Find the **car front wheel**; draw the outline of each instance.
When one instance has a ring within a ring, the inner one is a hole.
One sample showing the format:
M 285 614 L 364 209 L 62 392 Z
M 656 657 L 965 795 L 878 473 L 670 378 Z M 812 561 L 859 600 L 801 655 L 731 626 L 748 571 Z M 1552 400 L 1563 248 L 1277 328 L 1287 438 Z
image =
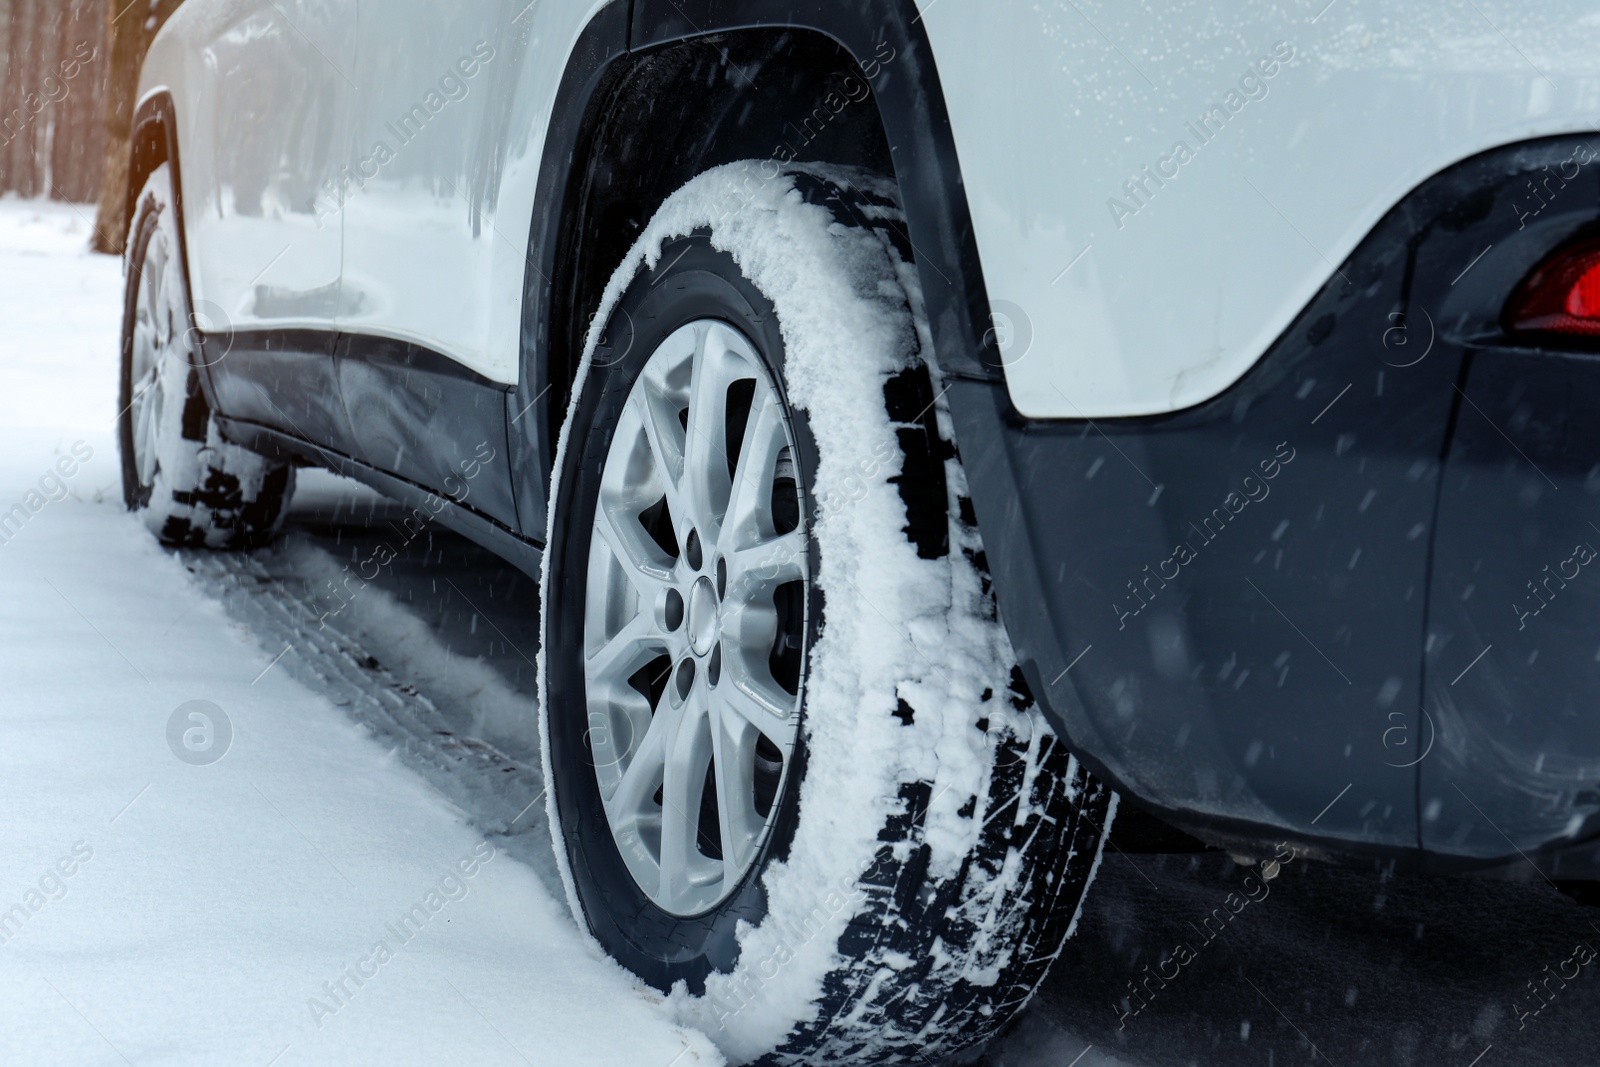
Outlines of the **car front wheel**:
M 190 305 L 171 168 L 165 162 L 151 173 L 139 195 L 128 238 L 120 379 L 118 429 L 124 501 L 166 545 L 188 547 L 249 548 L 275 536 L 294 485 L 294 469 L 223 440 L 200 383 L 198 332 Z

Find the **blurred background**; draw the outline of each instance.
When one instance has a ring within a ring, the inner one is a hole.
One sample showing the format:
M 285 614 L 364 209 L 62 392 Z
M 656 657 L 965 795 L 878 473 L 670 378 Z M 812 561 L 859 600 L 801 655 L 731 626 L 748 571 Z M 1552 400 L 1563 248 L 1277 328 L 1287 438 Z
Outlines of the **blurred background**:
M 120 253 L 127 222 L 122 217 L 128 155 L 127 139 L 137 88 L 138 68 L 151 39 L 182 0 L 0 0 L 0 192 L 97 206 L 93 242 L 95 251 Z

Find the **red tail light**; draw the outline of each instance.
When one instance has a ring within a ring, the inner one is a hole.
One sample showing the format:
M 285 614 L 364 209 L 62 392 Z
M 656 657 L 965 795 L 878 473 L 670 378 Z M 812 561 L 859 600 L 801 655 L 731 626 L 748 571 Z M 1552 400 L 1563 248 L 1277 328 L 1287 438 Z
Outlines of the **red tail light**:
M 1506 325 L 1511 330 L 1521 332 L 1537 331 L 1578 336 L 1600 336 L 1600 242 L 1592 241 L 1562 250 L 1536 268 L 1519 286 L 1506 308 Z

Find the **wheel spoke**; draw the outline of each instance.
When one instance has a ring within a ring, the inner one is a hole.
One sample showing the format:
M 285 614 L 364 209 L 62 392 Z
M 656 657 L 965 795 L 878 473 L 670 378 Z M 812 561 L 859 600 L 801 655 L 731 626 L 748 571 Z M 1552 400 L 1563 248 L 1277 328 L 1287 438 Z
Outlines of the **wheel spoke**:
M 152 397 L 159 388 L 159 369 L 155 355 L 146 347 L 142 353 L 141 348 L 148 341 L 136 332 L 133 340 L 134 352 L 130 388 L 129 403 L 136 404 L 141 403 Z
M 648 389 L 639 389 L 630 399 L 629 403 L 644 432 L 662 494 L 666 498 L 669 512 L 677 526 L 695 521 L 695 517 L 689 514 L 691 504 L 684 496 L 682 485 L 684 466 L 684 430 L 677 424 L 676 417 L 663 410 L 665 406 L 659 398 L 650 397 Z
M 702 538 L 710 543 L 718 542 L 731 488 L 726 449 L 728 388 L 739 376 L 736 372 L 745 367 L 744 361 L 730 349 L 728 332 L 718 324 L 710 324 L 701 332 L 695 351 L 687 423 L 684 467 L 687 481 L 686 493 Z
M 136 313 L 134 323 L 134 351 L 136 361 L 141 358 L 154 365 L 154 353 L 159 349 L 159 342 L 155 332 L 154 313 L 141 304 Z M 140 371 L 136 362 L 135 370 Z M 149 371 L 147 366 L 143 372 Z
M 669 651 L 669 644 L 648 611 L 642 610 L 629 623 L 597 649 L 588 654 L 585 666 L 588 677 L 595 683 L 626 686 L 628 678 L 651 660 Z
M 661 869 L 660 892 L 667 900 L 684 900 L 692 894 L 695 882 L 704 881 L 707 862 L 701 854 L 698 838 L 702 794 L 712 755 L 711 732 L 701 683 L 697 683 L 681 713 L 676 732 L 667 745 L 662 787 Z
M 151 368 L 141 385 L 135 385 L 134 413 L 134 452 L 140 485 L 149 487 L 153 484 L 158 463 L 157 449 L 164 400 L 159 380 L 159 364 Z
M 738 878 L 753 856 L 765 821 L 755 810 L 755 747 L 759 733 L 751 724 L 739 717 L 713 710 L 714 775 L 725 880 L 730 884 Z
M 591 686 L 588 693 L 588 717 L 586 734 L 594 767 L 600 784 L 602 798 L 611 797 L 621 781 L 624 771 L 647 735 L 653 720 L 652 709 L 646 697 L 630 686 Z
M 674 726 L 675 715 L 663 708 L 652 720 L 642 739 L 638 741 L 615 789 L 604 802 L 613 827 L 619 834 L 630 830 L 637 833 L 642 823 L 659 820 L 659 812 L 653 800 L 656 789 L 661 786 L 668 735 Z
M 749 672 L 739 668 L 730 669 L 732 658 L 724 660 L 724 678 L 717 691 L 719 710 L 726 716 L 749 724 L 785 753 L 792 746 L 793 730 L 791 715 L 794 699 L 770 682 L 764 683 L 752 678 Z
M 778 459 L 788 443 L 781 408 L 775 395 L 770 390 L 759 390 L 746 425 L 730 495 L 721 543 L 725 552 L 731 552 L 772 536 L 775 531 L 772 503 Z
M 603 496 L 596 510 L 595 531 L 625 575 L 638 596 L 643 610 L 648 610 L 672 580 L 672 563 L 649 538 L 643 527 L 637 520 L 637 514 L 626 507 L 613 507 L 607 503 Z
M 150 238 L 141 272 L 141 277 L 144 300 L 156 341 L 155 350 L 159 351 L 170 331 L 164 331 L 163 326 L 170 326 L 165 292 L 167 253 L 162 235 L 159 230 Z
M 809 541 L 803 530 L 797 529 L 727 555 L 729 599 L 741 602 L 769 593 L 773 586 L 790 581 L 803 580 L 807 575 Z

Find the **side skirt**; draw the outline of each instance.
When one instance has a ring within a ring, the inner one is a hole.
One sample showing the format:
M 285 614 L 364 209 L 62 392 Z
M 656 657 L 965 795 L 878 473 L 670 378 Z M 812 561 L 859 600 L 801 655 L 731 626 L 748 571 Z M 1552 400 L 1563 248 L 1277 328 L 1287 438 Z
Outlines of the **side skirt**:
M 361 482 L 407 506 L 421 509 L 447 527 L 502 557 L 537 581 L 541 572 L 543 544 L 525 539 L 510 528 L 476 510 L 344 454 L 321 447 L 261 424 L 219 416 L 218 423 L 227 440 L 267 455 L 327 469 Z

